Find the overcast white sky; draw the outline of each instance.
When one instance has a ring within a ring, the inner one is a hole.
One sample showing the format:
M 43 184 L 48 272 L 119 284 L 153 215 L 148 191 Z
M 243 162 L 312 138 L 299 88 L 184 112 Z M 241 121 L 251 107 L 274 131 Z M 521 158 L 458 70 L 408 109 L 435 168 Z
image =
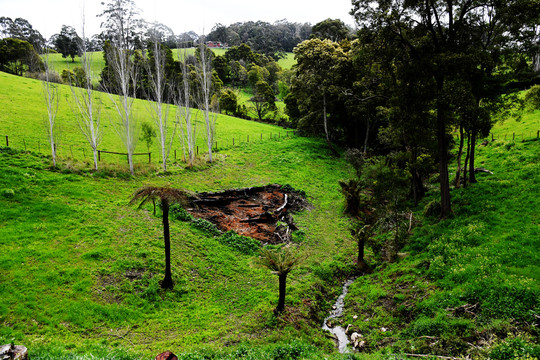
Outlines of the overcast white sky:
M 158 21 L 168 26 L 177 34 L 192 30 L 199 34 L 208 33 L 217 22 L 226 25 L 237 22 L 254 21 L 260 20 L 272 23 L 278 20 L 286 19 L 290 22 L 310 23 L 313 25 L 328 18 L 339 18 L 349 25 L 353 25 L 353 18 L 348 14 L 351 8 L 351 0 L 268 0 L 264 1 L 248 0 L 135 0 L 143 18 L 149 22 Z M 88 37 L 101 31 L 99 27 L 101 19 L 95 16 L 103 11 L 104 6 L 100 3 L 106 0 L 0 0 L 0 16 L 5 16 L 13 19 L 20 17 L 25 19 L 46 38 L 61 31 L 61 25 L 71 25 L 81 34 L 83 8 L 86 16 L 86 33 Z

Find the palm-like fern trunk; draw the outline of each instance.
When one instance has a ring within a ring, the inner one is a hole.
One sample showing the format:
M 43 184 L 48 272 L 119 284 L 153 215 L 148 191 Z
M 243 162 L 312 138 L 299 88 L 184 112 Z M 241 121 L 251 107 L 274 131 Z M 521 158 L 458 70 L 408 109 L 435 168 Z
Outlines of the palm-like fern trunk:
M 173 283 L 171 269 L 171 259 L 170 242 L 169 219 L 169 204 L 167 199 L 162 199 L 163 224 L 164 232 L 165 257 L 166 264 L 165 271 L 165 276 L 161 284 L 161 288 L 166 288 L 168 289 L 173 288 Z

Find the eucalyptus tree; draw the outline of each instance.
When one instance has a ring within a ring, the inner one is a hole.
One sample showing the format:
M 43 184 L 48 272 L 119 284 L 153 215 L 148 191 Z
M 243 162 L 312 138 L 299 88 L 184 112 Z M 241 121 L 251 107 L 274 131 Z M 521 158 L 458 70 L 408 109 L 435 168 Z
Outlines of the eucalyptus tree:
M 212 96 L 215 90 L 214 85 L 212 69 L 212 59 L 213 53 L 201 42 L 197 52 L 198 56 L 197 75 L 199 88 L 197 92 L 197 98 L 198 107 L 202 112 L 204 118 L 205 130 L 205 138 L 208 151 L 209 162 L 213 162 L 212 148 L 214 143 L 215 129 L 217 117 L 217 104 L 212 102 Z
M 159 142 L 161 154 L 163 171 L 167 172 L 167 162 L 175 135 L 176 131 L 176 121 L 172 133 L 169 134 L 169 103 L 172 102 L 170 90 L 172 87 L 171 81 L 174 81 L 169 64 L 174 62 L 171 51 L 162 44 L 158 36 L 157 28 L 151 34 L 148 52 L 150 55 L 145 62 L 148 90 L 147 99 L 151 114 L 159 132 Z
M 192 90 L 197 77 L 195 68 L 189 64 L 188 50 L 184 49 L 183 56 L 183 61 L 180 61 L 181 65 L 182 80 L 177 83 L 176 88 L 174 101 L 176 106 L 176 122 L 180 127 L 180 138 L 182 145 L 185 161 L 186 159 L 189 168 L 193 167 L 193 163 L 195 159 L 196 151 L 195 153 L 197 128 L 196 116 L 200 110 L 192 109 L 193 105 L 194 92 Z
M 297 63 L 295 68 L 296 76 L 293 86 L 297 93 L 298 105 L 304 115 L 300 120 L 299 126 L 302 127 L 307 122 L 316 127 L 322 126 L 326 141 L 331 150 L 335 153 L 337 152 L 332 144 L 330 124 L 328 118 L 328 111 L 329 103 L 337 94 L 343 90 L 341 86 L 343 72 L 349 59 L 345 51 L 338 43 L 325 39 L 314 38 L 301 43 L 295 48 L 294 52 Z
M 149 202 L 159 201 L 162 212 L 163 233 L 165 253 L 165 275 L 161 285 L 162 288 L 171 289 L 175 285 L 172 278 L 171 263 L 170 236 L 169 219 L 169 211 L 170 205 L 177 203 L 180 204 L 187 204 L 188 200 L 188 196 L 185 191 L 180 190 L 167 187 L 161 187 L 145 186 L 135 191 L 130 202 L 131 205 L 139 202 L 139 208 Z
M 101 100 L 97 97 L 93 87 L 92 81 L 94 77 L 93 70 L 93 55 L 89 48 L 89 41 L 85 36 L 85 32 L 84 13 L 83 15 L 82 38 L 79 43 L 80 48 L 78 50 L 81 55 L 81 63 L 84 75 L 84 81 L 78 84 L 74 84 L 70 80 L 70 87 L 76 108 L 79 116 L 76 116 L 79 128 L 89 144 L 92 150 L 93 156 L 94 170 L 98 170 L 98 153 L 97 149 L 102 139 L 103 134 L 101 124 Z
M 127 152 L 130 174 L 134 174 L 133 154 L 135 149 L 137 139 L 136 128 L 137 122 L 133 112 L 133 103 L 137 93 L 138 83 L 138 67 L 134 58 L 135 54 L 135 47 L 134 30 L 139 21 L 137 17 L 138 12 L 133 0 L 111 0 L 106 4 L 106 8 L 100 16 L 106 17 L 106 21 L 101 24 L 109 33 L 110 40 L 106 41 L 104 47 L 104 54 L 106 65 L 102 72 L 101 86 L 108 93 L 120 120 L 118 124 L 114 123 L 116 132 L 124 144 Z
M 59 86 L 53 82 L 54 71 L 52 69 L 48 51 L 46 51 L 43 58 L 44 60 L 45 68 L 42 81 L 42 92 L 47 110 L 46 126 L 47 132 L 47 138 L 50 145 L 53 164 L 53 167 L 56 167 L 57 146 L 59 131 L 56 119 L 59 103 Z
M 353 8 L 351 12 L 360 27 L 383 39 L 394 47 L 403 49 L 407 56 L 420 68 L 424 69 L 431 75 L 425 80 L 434 84 L 433 97 L 440 178 L 441 214 L 443 218 L 451 214 L 450 190 L 448 173 L 449 153 L 449 137 L 447 133 L 455 118 L 448 94 L 448 82 L 462 76 L 480 91 L 470 91 L 477 104 L 481 107 L 484 96 L 481 89 L 492 80 L 495 73 L 502 70 L 501 63 L 505 50 L 517 45 L 527 43 L 524 39 L 532 35 L 531 28 L 537 24 L 540 11 L 540 4 L 535 0 L 487 1 L 473 0 L 434 0 L 420 1 L 352 0 Z

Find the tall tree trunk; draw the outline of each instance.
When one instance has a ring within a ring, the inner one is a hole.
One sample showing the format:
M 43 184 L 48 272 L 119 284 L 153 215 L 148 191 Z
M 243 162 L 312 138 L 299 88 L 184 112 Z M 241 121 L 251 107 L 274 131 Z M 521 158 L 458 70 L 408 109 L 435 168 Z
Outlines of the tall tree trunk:
M 167 199 L 162 199 L 163 222 L 164 234 L 165 256 L 166 267 L 165 268 L 165 276 L 160 287 L 164 288 L 169 289 L 173 288 L 173 283 L 171 269 L 170 242 L 169 219 L 169 205 Z
M 472 185 L 472 183 L 476 183 L 477 181 L 475 177 L 474 165 L 475 155 L 475 147 L 476 141 L 477 131 L 473 128 L 471 132 L 470 150 L 469 169 L 469 181 Z
M 460 132 L 460 141 L 457 160 L 457 168 L 455 182 L 455 187 L 459 189 L 461 182 L 460 176 L 461 178 L 461 173 L 462 169 L 461 164 L 461 159 L 463 154 L 464 140 L 463 126 L 461 124 L 459 128 Z
M 284 310 L 285 305 L 286 287 L 286 281 L 288 273 L 285 274 L 280 274 L 278 275 L 279 281 L 279 295 L 278 304 L 275 310 L 276 314 Z
M 326 95 L 323 91 L 323 123 L 326 141 L 329 147 L 333 154 L 333 155 L 338 156 L 339 154 L 332 144 L 330 140 L 328 129 L 327 116 Z
M 465 188 L 468 184 L 468 175 L 467 177 L 468 168 L 470 153 L 470 132 L 468 131 L 466 132 L 467 136 L 467 144 L 466 155 L 463 170 L 463 185 Z
M 441 218 L 447 218 L 451 213 L 451 208 L 450 191 L 448 171 L 448 147 L 446 133 L 446 126 L 447 106 L 442 99 L 442 96 L 444 80 L 442 76 L 437 76 L 436 78 L 438 91 L 437 108 L 437 134 L 438 146 L 439 164 L 440 180 L 441 212 Z
M 365 136 L 364 141 L 363 153 L 366 154 L 367 152 L 367 147 L 369 135 L 370 127 L 370 123 L 369 118 L 366 122 L 366 132 Z

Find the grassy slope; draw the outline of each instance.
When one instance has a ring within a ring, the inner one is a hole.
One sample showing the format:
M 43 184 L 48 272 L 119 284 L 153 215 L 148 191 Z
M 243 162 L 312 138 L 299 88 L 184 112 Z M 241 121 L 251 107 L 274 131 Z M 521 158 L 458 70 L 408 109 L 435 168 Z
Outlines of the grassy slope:
M 203 347 L 218 348 L 239 343 L 268 344 L 294 338 L 307 339 L 330 350 L 333 344 L 309 320 L 310 304 L 315 303 L 312 285 L 322 282 L 316 270 L 344 252 L 341 246 L 352 250 L 341 209 L 342 204 L 337 181 L 348 176 L 344 162 L 330 156 L 322 142 L 305 138 L 267 139 L 222 150 L 215 165 L 186 170 L 180 164 L 172 166 L 173 175 L 141 176 L 127 180 L 102 177 L 107 171 L 92 175 L 86 171 L 74 173 L 64 166 L 60 172 L 49 171 L 50 158 L 22 153 L 11 153 L 5 148 L 0 154 L 0 189 L 12 189 L 16 195 L 11 199 L 0 196 L 0 292 L 0 342 L 21 342 L 29 346 L 58 346 L 78 352 L 93 351 L 99 345 L 124 347 L 149 356 L 167 348 L 180 352 Z M 253 256 L 243 255 L 221 244 L 213 237 L 187 223 L 177 222 L 172 223 L 173 274 L 177 284 L 174 291 L 166 293 L 158 290 L 157 281 L 162 278 L 163 256 L 160 218 L 152 216 L 149 207 L 141 211 L 127 205 L 131 192 L 144 184 L 177 186 L 194 191 L 203 191 L 268 184 L 285 183 L 306 191 L 315 208 L 297 215 L 297 223 L 306 233 L 302 249 L 310 255 L 303 266 L 290 275 L 288 301 L 290 311 L 285 320 L 276 322 L 271 314 L 277 300 L 277 278 L 256 265 Z M 40 95 L 40 84 L 36 81 L 0 73 L 0 102 L 4 110 L 0 122 L 0 133 L 16 133 L 25 138 L 43 138 L 41 123 L 44 111 Z M 278 128 L 223 116 L 218 120 L 218 134 L 277 132 Z M 68 106 L 64 103 L 60 106 L 59 120 L 63 122 L 64 142 L 81 141 Z M 103 145 L 110 149 L 121 150 L 114 133 L 107 131 Z M 15 136 L 12 145 L 21 150 L 21 143 Z M 75 163 L 77 167 L 88 168 L 88 164 Z M 138 102 L 138 109 L 143 112 L 144 106 Z
M 336 295 L 320 293 L 317 283 L 337 281 L 334 291 L 339 291 L 339 276 L 354 259 L 354 247 L 347 233 L 347 220 L 341 216 L 342 202 L 336 180 L 349 177 L 344 162 L 329 157 L 320 141 L 293 137 L 245 144 L 223 150 L 216 165 L 191 171 L 173 165 L 173 176 L 141 176 L 127 180 L 46 170 L 50 160 L 24 154 L 0 154 L 0 189 L 9 188 L 15 191 L 14 199 L 0 198 L 1 290 L 4 295 L 0 301 L 0 341 L 18 340 L 34 346 L 45 344 L 78 352 L 96 352 L 99 346 L 129 348 L 149 356 L 167 347 L 179 352 L 203 348 L 219 348 L 245 342 L 263 346 L 297 337 L 319 346 L 322 352 L 331 352 L 331 342 L 308 319 L 310 311 L 318 311 L 332 303 Z M 535 326 L 527 326 L 538 313 L 539 197 L 540 141 L 512 142 L 501 139 L 478 148 L 478 164 L 495 172 L 491 175 L 479 174 L 479 184 L 452 192 L 455 217 L 441 222 L 421 216 L 422 206 L 437 196 L 436 184 L 432 184 L 427 199 L 414 213 L 423 224 L 415 229 L 406 250 L 409 256 L 394 264 L 380 264 L 374 274 L 359 279 L 351 286 L 342 323 L 363 334 L 367 351 L 485 355 L 489 350 L 475 350 L 469 343 L 485 348 L 510 334 L 536 334 Z M 253 257 L 239 254 L 187 223 L 173 223 L 173 270 L 177 285 L 173 293 L 160 293 L 156 282 L 161 278 L 163 258 L 160 221 L 147 210 L 138 211 L 125 205 L 132 191 L 142 184 L 169 184 L 197 191 L 264 184 L 273 182 L 288 183 L 307 192 L 315 208 L 294 217 L 306 234 L 303 248 L 310 256 L 304 265 L 290 276 L 289 309 L 284 321 L 275 322 L 270 314 L 276 300 L 276 279 L 255 265 Z M 8 127 L 33 136 L 40 136 L 39 84 L 28 79 L 16 78 L 0 73 L 0 101 L 6 110 L 0 119 L 0 134 Z M 269 126 L 221 116 L 218 132 L 235 133 L 253 126 Z M 508 122 L 502 125 L 540 127 L 538 111 L 517 124 Z M 76 139 L 75 127 L 66 126 L 66 139 Z M 465 304 L 476 305 L 472 314 L 458 310 Z M 62 118 L 71 119 L 68 107 L 61 109 Z M 494 128 L 495 138 L 506 130 L 498 125 Z M 111 147 L 118 142 L 112 133 L 107 134 Z M 35 103 L 37 109 L 28 109 L 27 103 Z
M 11 146 L 23 149 L 26 143 L 26 149 L 48 153 L 45 127 L 46 121 L 46 109 L 41 90 L 41 82 L 31 79 L 18 77 L 4 73 L 0 73 L 0 100 L 3 110 L 0 114 L 0 135 L 3 143 L 7 134 Z M 283 129 L 265 124 L 243 121 L 224 115 L 218 115 L 215 139 L 219 148 L 226 148 L 232 146 L 232 139 L 235 138 L 235 146 L 239 141 L 246 142 L 248 134 L 251 141 L 260 141 L 262 133 L 263 140 L 267 140 L 272 136 L 285 136 Z M 60 86 L 60 102 L 58 116 L 61 137 L 58 147 L 61 156 L 71 157 L 72 146 L 75 159 L 82 159 L 84 154 L 86 161 L 90 159 L 89 148 L 82 134 L 78 129 L 75 115 L 71 112 L 72 107 L 68 100 L 72 95 L 68 86 Z M 115 130 L 114 124 L 117 123 L 117 114 L 109 97 L 105 93 L 98 95 L 103 105 L 101 114 L 104 137 L 100 149 L 111 151 L 124 151 Z M 144 101 L 135 100 L 134 115 L 139 124 L 145 121 L 153 124 L 151 114 Z M 200 154 L 206 151 L 203 120 L 199 113 L 198 120 L 197 143 L 200 149 Z M 177 135 L 173 144 L 171 157 L 174 157 L 174 150 L 177 150 L 177 158 L 181 157 L 182 145 Z M 153 154 L 153 162 L 158 163 L 160 154 L 157 138 L 150 150 Z M 139 142 L 135 152 L 147 152 L 146 146 L 143 142 Z M 118 157 L 108 155 L 104 160 L 118 162 Z M 147 158 L 137 157 L 135 161 L 141 163 L 147 162 Z M 174 111 L 170 111 L 170 123 L 174 121 Z
M 454 217 L 441 222 L 422 216 L 422 206 L 438 196 L 437 184 L 433 183 L 426 199 L 414 213 L 422 225 L 415 228 L 405 250 L 410 255 L 396 264 L 380 265 L 375 274 L 359 279 L 350 288 L 343 324 L 352 324 L 351 330 L 363 334 L 367 351 L 375 351 L 391 345 L 396 352 L 481 357 L 508 348 L 523 356 L 521 340 L 497 340 L 518 335 L 530 340 L 538 336 L 538 328 L 534 326 L 540 310 L 540 271 L 538 250 L 540 246 L 540 176 L 540 141 L 536 141 L 536 130 L 540 128 L 540 111 L 528 115 L 520 122 L 511 121 L 496 125 L 493 130 L 496 140 L 477 148 L 477 165 L 493 171 L 493 175 L 479 173 L 477 184 L 452 191 Z M 504 134 L 513 130 L 518 132 L 522 125 L 534 130 L 534 139 L 525 142 L 504 140 Z M 540 345 L 531 345 L 538 357 Z M 469 312 L 464 310 L 468 305 L 473 305 Z

